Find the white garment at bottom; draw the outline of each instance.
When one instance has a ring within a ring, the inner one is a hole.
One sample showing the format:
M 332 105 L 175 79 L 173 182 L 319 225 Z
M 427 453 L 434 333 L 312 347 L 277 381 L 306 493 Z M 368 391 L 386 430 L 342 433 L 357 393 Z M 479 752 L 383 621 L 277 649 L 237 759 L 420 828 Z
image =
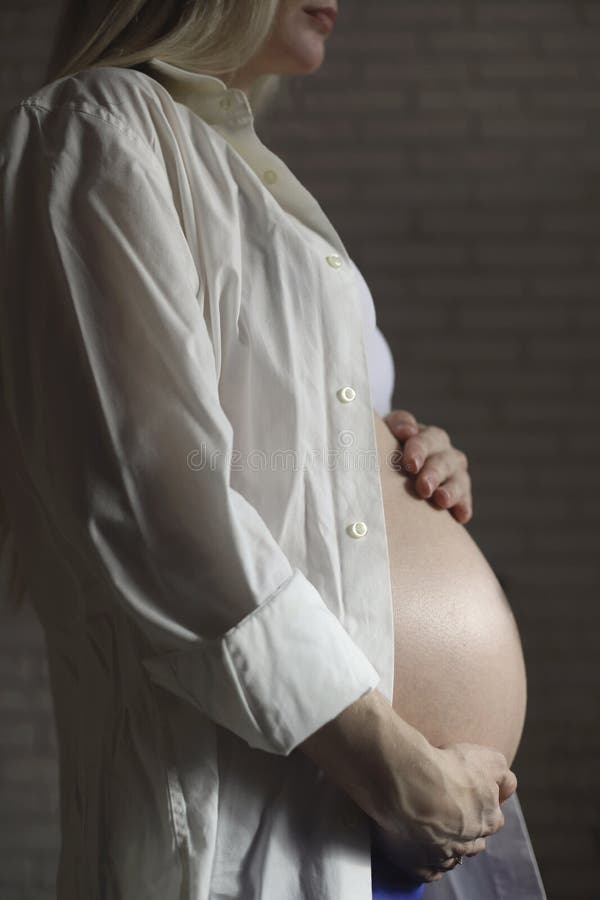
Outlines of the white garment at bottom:
M 486 839 L 486 850 L 473 857 L 465 858 L 463 866 L 457 866 L 440 881 L 427 884 L 423 892 L 423 900 L 471 900 L 476 896 L 482 900 L 513 900 L 516 896 L 536 900 L 547 898 L 518 797 L 516 792 L 501 806 L 506 820 L 503 829 Z

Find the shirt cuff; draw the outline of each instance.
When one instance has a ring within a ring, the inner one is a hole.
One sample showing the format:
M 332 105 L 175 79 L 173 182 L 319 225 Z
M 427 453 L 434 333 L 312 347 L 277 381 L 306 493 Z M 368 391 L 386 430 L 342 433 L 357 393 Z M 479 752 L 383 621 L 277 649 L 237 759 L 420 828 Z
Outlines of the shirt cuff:
M 142 660 L 153 681 L 185 698 L 216 722 L 234 732 L 253 747 L 286 756 L 300 743 L 379 683 L 380 676 L 364 653 L 354 642 L 337 617 L 331 612 L 314 586 L 299 569 L 294 569 L 289 579 L 273 594 L 221 637 L 194 641 L 192 648 Z

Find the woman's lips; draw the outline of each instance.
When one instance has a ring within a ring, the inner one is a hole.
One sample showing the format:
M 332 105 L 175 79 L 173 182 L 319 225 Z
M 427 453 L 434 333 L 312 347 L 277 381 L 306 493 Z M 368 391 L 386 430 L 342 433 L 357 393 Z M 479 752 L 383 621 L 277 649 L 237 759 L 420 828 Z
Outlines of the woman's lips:
M 322 26 L 329 33 L 333 28 L 336 16 L 336 11 L 332 8 L 306 8 L 303 11 Z

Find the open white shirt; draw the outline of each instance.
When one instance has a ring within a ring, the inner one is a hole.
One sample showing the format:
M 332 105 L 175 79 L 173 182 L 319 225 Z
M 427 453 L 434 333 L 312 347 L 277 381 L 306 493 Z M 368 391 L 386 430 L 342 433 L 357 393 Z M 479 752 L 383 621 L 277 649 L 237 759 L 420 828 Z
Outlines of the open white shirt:
M 0 457 L 4 511 L 30 580 L 30 596 L 45 632 L 60 751 L 62 841 L 57 900 L 370 900 L 371 890 L 368 819 L 296 746 L 375 685 L 391 700 L 393 673 L 392 608 L 387 549 L 359 278 L 342 241 L 316 201 L 256 135 L 247 95 L 219 81 L 154 60 L 149 72 L 113 67 L 88 69 L 46 85 L 11 111 L 0 146 L 2 244 Z M 491 877 L 501 899 L 534 899 L 535 863 L 515 796 L 502 810 L 519 831 L 510 853 L 499 853 Z M 379 403 L 383 414 L 391 393 L 389 376 Z

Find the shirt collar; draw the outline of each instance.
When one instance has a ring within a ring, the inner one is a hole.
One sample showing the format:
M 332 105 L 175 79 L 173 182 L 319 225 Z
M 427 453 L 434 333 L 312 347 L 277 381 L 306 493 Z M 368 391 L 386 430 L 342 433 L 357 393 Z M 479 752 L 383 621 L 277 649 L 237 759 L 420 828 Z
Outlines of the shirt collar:
M 335 230 L 316 200 L 299 181 L 280 158 L 267 148 L 259 139 L 254 128 L 254 117 L 248 96 L 243 90 L 229 87 L 218 77 L 193 72 L 174 65 L 154 56 L 144 63 L 144 69 L 164 87 L 175 101 L 184 104 L 211 126 L 232 146 L 285 210 L 318 233 L 350 263 L 347 252 Z
M 253 121 L 253 112 L 247 94 L 241 89 L 228 87 L 225 82 L 215 76 L 191 71 L 167 62 L 157 57 L 152 57 L 146 64 L 152 74 L 169 92 L 176 101 L 185 104 L 208 123 L 218 125 L 241 126 Z

